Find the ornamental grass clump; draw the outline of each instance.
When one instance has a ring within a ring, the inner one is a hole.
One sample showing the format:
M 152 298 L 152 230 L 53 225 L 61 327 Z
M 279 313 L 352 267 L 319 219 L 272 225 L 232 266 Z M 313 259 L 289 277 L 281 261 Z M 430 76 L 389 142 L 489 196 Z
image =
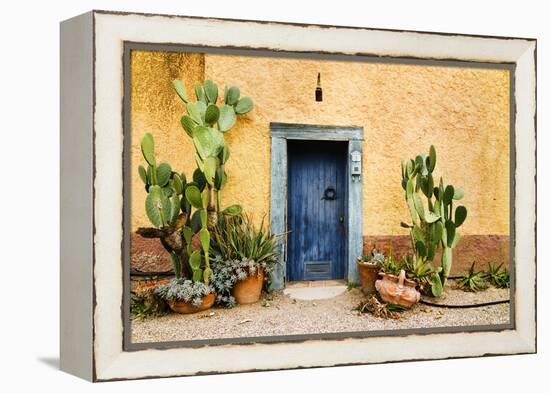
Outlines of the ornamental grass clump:
M 277 262 L 277 254 L 275 250 L 275 236 L 269 233 L 265 228 L 263 220 L 260 226 L 256 229 L 247 215 L 239 215 L 235 216 L 221 216 L 213 230 L 212 247 L 214 254 L 212 284 L 217 292 L 217 303 L 227 307 L 235 306 L 235 299 L 230 292 L 238 281 L 243 281 L 252 276 L 258 275 L 262 272 L 268 276 Z

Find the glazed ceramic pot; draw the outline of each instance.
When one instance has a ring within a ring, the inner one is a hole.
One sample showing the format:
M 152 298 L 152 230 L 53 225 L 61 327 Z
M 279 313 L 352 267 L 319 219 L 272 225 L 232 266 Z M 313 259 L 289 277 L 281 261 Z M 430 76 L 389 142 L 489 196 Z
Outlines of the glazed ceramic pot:
M 260 298 L 264 280 L 264 269 L 260 267 L 256 273 L 257 274 L 251 275 L 249 274 L 247 278 L 243 280 L 236 282 L 232 290 L 232 294 L 238 304 L 249 304 L 257 302 Z
M 212 293 L 205 295 L 202 299 L 202 303 L 198 306 L 194 306 L 191 302 L 181 301 L 169 301 L 167 302 L 171 310 L 174 312 L 182 314 L 189 314 L 194 313 L 208 309 L 214 304 L 216 297 L 216 293 Z
M 405 271 L 401 270 L 398 277 L 394 275 L 381 273 L 382 278 L 376 281 L 375 286 L 381 297 L 385 302 L 406 308 L 410 308 L 420 300 L 420 293 L 415 288 L 417 284 L 413 281 L 405 278 Z
M 360 279 L 362 292 L 366 294 L 370 294 L 376 292 L 375 282 L 376 282 L 380 268 L 375 264 L 362 261 L 361 258 L 357 258 L 357 263 Z

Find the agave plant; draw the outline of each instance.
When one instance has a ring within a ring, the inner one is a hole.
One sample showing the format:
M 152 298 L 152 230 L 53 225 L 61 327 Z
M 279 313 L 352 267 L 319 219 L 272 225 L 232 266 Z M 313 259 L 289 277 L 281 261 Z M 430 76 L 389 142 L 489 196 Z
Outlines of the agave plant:
M 485 279 L 489 282 L 495 286 L 499 288 L 509 288 L 510 284 L 510 275 L 508 271 L 504 268 L 502 263 L 498 265 L 494 262 L 490 262 L 487 270 L 484 274 Z
M 227 307 L 232 307 L 236 301 L 231 294 L 231 290 L 235 283 L 259 273 L 262 268 L 266 274 L 271 272 L 278 260 L 276 249 L 276 236 L 267 231 L 263 222 L 256 228 L 252 223 L 249 217 L 245 215 L 227 216 L 221 215 L 215 227 L 213 233 L 212 249 L 215 256 L 213 264 L 213 284 L 218 295 L 217 303 Z
M 440 267 L 435 268 L 431 262 L 427 260 L 427 258 L 414 255 L 405 255 L 403 258 L 403 264 L 408 278 L 415 281 L 418 285 L 420 292 L 424 294 L 430 293 L 436 297 L 442 295 L 436 291 L 440 288 L 433 283 L 432 279 L 435 274 L 439 273 Z
M 468 272 L 460 276 L 458 283 L 459 288 L 467 291 L 476 292 L 487 289 L 487 282 L 485 278 L 484 272 L 479 271 L 475 271 L 475 262 L 473 262 Z
M 192 140 L 195 148 L 195 160 L 206 181 L 207 193 L 207 209 L 222 212 L 222 190 L 227 182 L 227 175 L 225 167 L 230 154 L 224 139 L 224 134 L 230 131 L 237 121 L 237 117 L 250 112 L 253 108 L 253 100 L 249 97 L 241 97 L 240 89 L 234 86 L 225 88 L 223 101 L 219 102 L 218 86 L 210 80 L 206 80 L 203 85 L 195 82 L 194 89 L 196 99 L 194 102 L 190 99 L 184 84 L 181 80 L 174 80 L 173 85 L 177 94 L 185 104 L 186 114 L 181 117 L 181 124 L 183 129 Z M 236 204 L 225 209 L 224 213 L 235 214 L 242 212 L 242 208 Z M 217 201 L 215 208 L 212 202 L 212 191 L 216 192 Z
M 385 258 L 383 263 L 380 264 L 381 271 L 387 274 L 399 275 L 400 271 L 405 268 L 404 261 L 401 259 L 394 258 L 391 254 L 389 256 Z

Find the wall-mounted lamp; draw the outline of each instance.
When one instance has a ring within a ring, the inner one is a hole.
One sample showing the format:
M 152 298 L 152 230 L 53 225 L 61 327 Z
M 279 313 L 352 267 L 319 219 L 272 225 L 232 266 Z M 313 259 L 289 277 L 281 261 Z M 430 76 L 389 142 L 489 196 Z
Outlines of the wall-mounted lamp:
M 317 80 L 317 86 L 315 90 L 315 101 L 318 102 L 322 102 L 323 100 L 323 95 L 321 85 L 321 80 L 320 73 L 318 73 Z

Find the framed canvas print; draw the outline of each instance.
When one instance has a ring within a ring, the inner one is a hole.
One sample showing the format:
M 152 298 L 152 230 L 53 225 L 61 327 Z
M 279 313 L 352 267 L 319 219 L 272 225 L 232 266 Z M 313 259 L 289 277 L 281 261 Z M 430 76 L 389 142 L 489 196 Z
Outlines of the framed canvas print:
M 61 366 L 64 371 L 95 381 L 482 356 L 536 352 L 536 40 L 530 39 L 175 16 L 93 11 L 61 23 Z

